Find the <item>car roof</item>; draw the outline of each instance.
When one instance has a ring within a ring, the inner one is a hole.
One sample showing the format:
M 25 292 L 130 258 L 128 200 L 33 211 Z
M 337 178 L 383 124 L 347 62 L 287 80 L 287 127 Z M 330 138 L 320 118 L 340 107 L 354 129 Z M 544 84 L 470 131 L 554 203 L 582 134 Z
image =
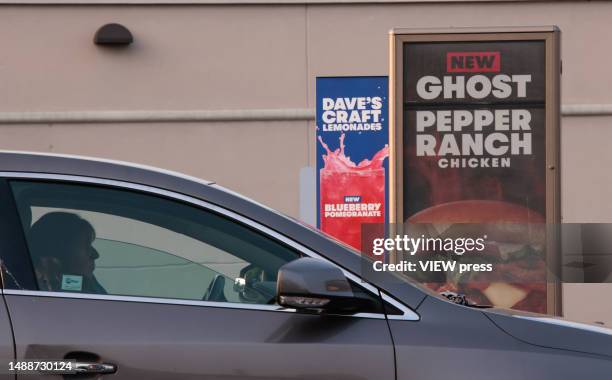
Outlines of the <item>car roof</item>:
M 67 175 L 125 182 L 149 186 L 183 194 L 216 204 L 242 214 L 247 214 L 254 211 L 252 206 L 276 212 L 240 194 L 217 185 L 211 181 L 205 180 L 182 173 L 136 163 L 100 158 L 74 155 L 34 152 L 12 151 L 0 150 L 0 172 L 35 173 Z M 245 211 L 244 206 L 248 206 Z
M 32 152 L 12 151 L 0 150 L 0 172 L 56 174 L 112 180 L 149 186 L 193 197 L 231 210 L 239 214 L 256 219 L 266 225 L 277 224 L 281 221 L 286 222 L 288 218 L 274 210 L 242 195 L 220 186 L 211 181 L 204 180 L 181 173 L 140 164 L 107 159 L 72 155 Z
M 132 181 L 136 178 L 144 178 L 155 181 L 168 176 L 174 179 L 181 179 L 195 182 L 204 185 L 210 185 L 215 182 L 200 179 L 186 174 L 158 168 L 146 165 L 123 161 L 92 157 L 73 155 L 36 152 L 10 151 L 0 150 L 0 171 L 9 171 L 77 175 L 110 179 L 123 180 L 128 179 Z

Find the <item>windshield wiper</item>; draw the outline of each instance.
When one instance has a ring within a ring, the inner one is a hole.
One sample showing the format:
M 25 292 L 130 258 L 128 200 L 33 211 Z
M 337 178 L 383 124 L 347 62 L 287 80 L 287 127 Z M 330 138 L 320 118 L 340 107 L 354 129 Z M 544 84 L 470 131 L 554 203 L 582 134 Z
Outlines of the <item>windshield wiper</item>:
M 446 298 L 451 302 L 465 306 L 477 308 L 490 308 L 493 306 L 489 305 L 481 305 L 473 303 L 467 299 L 466 295 L 462 294 L 460 294 L 448 291 L 445 291 L 438 294 Z

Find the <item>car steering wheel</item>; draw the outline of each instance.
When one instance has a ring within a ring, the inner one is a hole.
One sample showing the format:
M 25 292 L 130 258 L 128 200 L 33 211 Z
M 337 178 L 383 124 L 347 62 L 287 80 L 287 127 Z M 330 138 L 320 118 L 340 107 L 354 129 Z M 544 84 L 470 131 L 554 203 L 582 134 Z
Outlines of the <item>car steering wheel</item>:
M 225 277 L 219 274 L 218 273 L 208 287 L 202 299 L 204 301 L 227 302 L 224 292 L 225 284 Z

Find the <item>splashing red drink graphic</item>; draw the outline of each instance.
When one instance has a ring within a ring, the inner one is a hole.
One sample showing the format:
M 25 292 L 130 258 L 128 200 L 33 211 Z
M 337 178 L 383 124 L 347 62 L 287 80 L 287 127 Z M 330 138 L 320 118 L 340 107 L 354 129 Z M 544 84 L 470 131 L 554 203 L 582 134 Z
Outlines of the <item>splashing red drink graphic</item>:
M 385 223 L 385 170 L 382 164 L 390 152 L 387 144 L 370 159 L 365 159 L 356 165 L 345 153 L 345 147 L 344 143 L 345 135 L 341 133 L 340 140 L 340 147 L 332 152 L 319 135 L 318 139 L 327 153 L 323 155 L 324 166 L 320 171 L 320 225 L 322 230 L 361 251 L 361 224 L 366 223 Z

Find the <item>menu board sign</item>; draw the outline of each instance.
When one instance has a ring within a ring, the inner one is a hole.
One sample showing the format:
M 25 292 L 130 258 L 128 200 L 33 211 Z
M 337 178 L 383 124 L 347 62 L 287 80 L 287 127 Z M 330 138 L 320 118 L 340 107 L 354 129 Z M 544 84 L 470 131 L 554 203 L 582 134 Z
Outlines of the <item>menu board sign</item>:
M 395 65 L 393 83 L 394 120 L 392 146 L 394 182 L 392 222 L 409 224 L 432 223 L 445 228 L 456 223 L 490 224 L 495 232 L 495 255 L 508 250 L 516 254 L 504 259 L 496 258 L 497 267 L 513 275 L 506 278 L 512 284 L 503 288 L 513 294 L 515 302 L 504 306 L 539 312 L 549 311 L 547 275 L 547 246 L 544 241 L 537 245 L 532 241 L 520 243 L 503 231 L 505 223 L 527 225 L 554 223 L 557 217 L 558 179 L 556 173 L 558 102 L 553 89 L 558 87 L 557 77 L 549 74 L 556 62 L 550 54 L 555 32 L 518 33 L 394 34 L 392 58 Z M 493 304 L 505 301 L 488 289 L 492 284 L 477 273 L 478 278 L 457 279 L 450 276 L 428 283 L 434 290 L 449 289 L 466 294 L 479 303 Z M 505 282 L 497 275 L 494 282 Z M 528 255 L 530 264 L 525 266 Z

